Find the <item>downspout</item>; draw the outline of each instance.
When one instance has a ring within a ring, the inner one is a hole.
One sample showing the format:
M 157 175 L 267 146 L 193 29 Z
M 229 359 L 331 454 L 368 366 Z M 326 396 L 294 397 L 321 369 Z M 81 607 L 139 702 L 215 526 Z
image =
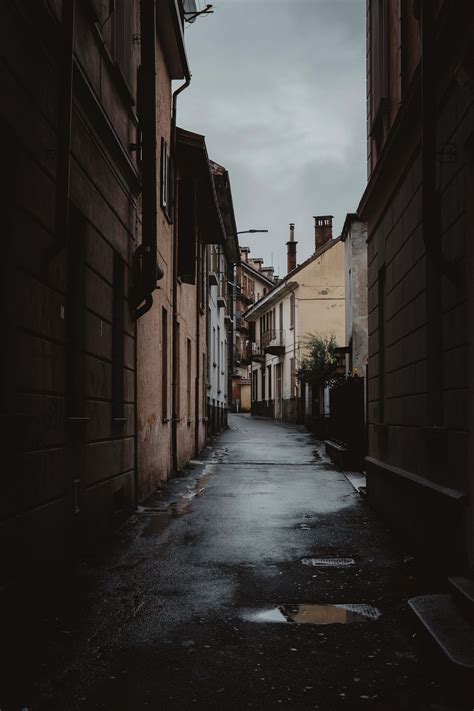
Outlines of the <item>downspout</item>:
M 295 314 L 294 318 L 293 339 L 293 372 L 294 372 L 291 396 L 295 398 L 295 408 L 296 418 L 298 418 L 298 399 L 296 383 L 296 341 L 297 319 L 299 323 L 299 298 L 298 301 L 298 309 L 296 309 L 297 300 L 296 299 L 296 293 L 295 296 Z M 290 374 L 290 388 L 291 386 L 291 372 Z M 299 326 L 298 331 L 299 333 Z
M 175 473 L 178 469 L 177 450 L 177 389 L 176 385 L 177 375 L 177 323 L 178 309 L 177 298 L 178 276 L 178 190 L 177 149 L 177 133 L 176 129 L 177 107 L 177 96 L 190 85 L 191 79 L 191 75 L 188 73 L 185 78 L 185 82 L 173 92 L 172 101 L 171 139 L 173 171 L 173 267 L 172 294 L 171 293 L 172 302 L 172 420 L 171 455 L 172 469 Z
M 72 114 L 73 80 L 74 48 L 75 0 L 64 0 L 62 6 L 61 29 L 61 40 L 62 50 L 61 57 L 62 73 L 59 99 L 57 149 L 57 164 L 55 194 L 55 253 L 61 249 L 67 247 L 69 228 L 70 170 L 70 162 Z
M 234 325 L 236 317 L 236 278 L 235 263 L 231 262 L 227 268 L 227 280 L 230 287 L 230 320 L 228 330 L 228 347 L 227 362 L 228 366 L 227 381 L 227 414 L 233 410 L 233 394 L 232 389 L 234 369 L 234 333 L 235 329 Z
M 201 332 L 200 323 L 200 297 L 202 273 L 202 250 L 199 241 L 199 231 L 198 233 L 196 243 L 197 264 L 196 275 L 196 366 L 195 389 L 195 422 L 194 443 L 195 455 L 197 456 L 199 452 L 199 432 L 200 424 L 199 411 L 200 399 L 199 399 L 201 379 L 200 372 L 201 366 L 200 343 L 200 336 Z M 196 207 L 196 199 L 194 203 Z
M 433 0 L 423 0 L 421 6 L 422 78 L 422 202 L 423 238 L 425 243 L 426 257 L 427 337 L 429 418 L 431 427 L 440 427 L 443 423 L 443 332 L 441 279 L 443 266 L 442 261 L 440 230 L 439 196 L 436 187 L 436 79 L 435 8 Z

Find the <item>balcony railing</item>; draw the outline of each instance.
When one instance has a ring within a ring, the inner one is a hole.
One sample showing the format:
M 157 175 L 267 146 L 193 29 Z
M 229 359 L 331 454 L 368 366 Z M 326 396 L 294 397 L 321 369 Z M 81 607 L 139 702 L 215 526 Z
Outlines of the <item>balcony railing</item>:
M 248 344 L 247 349 L 249 360 L 253 360 L 258 361 L 264 360 L 265 356 L 265 353 L 261 343 L 259 342 L 252 342 Z
M 261 340 L 263 349 L 269 353 L 278 351 L 278 349 L 284 349 L 285 345 L 285 330 L 276 330 L 272 329 L 262 334 L 262 338 Z

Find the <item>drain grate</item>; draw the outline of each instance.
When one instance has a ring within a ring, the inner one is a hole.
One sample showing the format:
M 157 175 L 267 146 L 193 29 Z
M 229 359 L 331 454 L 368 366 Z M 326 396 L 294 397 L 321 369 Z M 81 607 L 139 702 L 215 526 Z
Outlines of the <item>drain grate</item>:
M 303 565 L 311 566 L 316 567 L 336 567 L 341 568 L 350 566 L 355 565 L 355 561 L 353 558 L 331 557 L 319 557 L 317 558 L 303 558 L 302 561 Z

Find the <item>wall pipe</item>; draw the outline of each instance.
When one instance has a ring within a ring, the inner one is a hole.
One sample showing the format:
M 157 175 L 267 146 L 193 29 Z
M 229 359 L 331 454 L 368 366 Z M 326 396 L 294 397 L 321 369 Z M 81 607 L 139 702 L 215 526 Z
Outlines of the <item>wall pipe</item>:
M 203 250 L 198 238 L 196 241 L 196 253 L 197 257 L 196 276 L 196 355 L 195 397 L 195 419 L 194 446 L 195 456 L 199 455 L 199 441 L 200 419 L 199 415 L 200 403 L 201 369 L 201 348 L 200 344 L 201 330 L 201 306 L 200 302 L 201 288 L 201 283 L 203 276 Z M 196 210 L 197 202 L 195 197 L 194 204 Z M 202 378 L 204 377 L 204 373 L 202 373 Z
M 70 160 L 72 117 L 74 48 L 75 10 L 75 0 L 64 0 L 62 4 L 61 31 L 61 43 L 62 47 L 61 58 L 62 73 L 59 100 L 57 136 L 57 164 L 55 194 L 55 252 L 67 246 L 69 230 L 70 171 Z
M 178 396 L 177 389 L 177 348 L 178 328 L 177 324 L 178 308 L 177 298 L 178 276 L 178 203 L 179 198 L 178 191 L 177 146 L 177 132 L 176 128 L 177 108 L 177 99 L 180 93 L 190 85 L 191 76 L 188 72 L 185 76 L 185 82 L 173 92 L 172 104 L 171 140 L 172 150 L 171 154 L 173 167 L 173 262 L 172 301 L 172 416 L 171 459 L 173 472 L 178 470 L 177 444 L 177 423 L 179 419 L 177 412 L 177 400 Z
M 421 0 L 421 48 L 422 120 L 422 203 L 423 237 L 425 244 L 427 315 L 427 338 L 429 413 L 432 427 L 443 425 L 443 332 L 441 279 L 443 267 L 442 262 L 439 203 L 439 196 L 436 187 L 437 152 L 436 119 L 436 52 L 435 35 L 436 23 L 435 14 L 436 10 L 432 0 Z

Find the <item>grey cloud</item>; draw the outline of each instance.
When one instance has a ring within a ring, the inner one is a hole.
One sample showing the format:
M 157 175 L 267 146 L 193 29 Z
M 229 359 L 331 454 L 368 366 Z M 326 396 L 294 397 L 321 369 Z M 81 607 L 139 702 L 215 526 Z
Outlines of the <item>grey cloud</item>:
M 254 255 L 270 260 L 271 254 L 284 272 L 288 223 L 296 222 L 300 262 L 313 251 L 312 215 L 329 212 L 335 215 L 336 231 L 340 230 L 346 213 L 355 209 L 365 186 L 365 0 L 214 0 L 215 14 L 201 19 L 186 30 L 187 49 L 193 76 L 191 86 L 179 100 L 179 124 L 205 135 L 210 156 L 229 169 L 239 229 L 262 226 L 270 230 L 269 235 L 249 236 L 248 241 Z

